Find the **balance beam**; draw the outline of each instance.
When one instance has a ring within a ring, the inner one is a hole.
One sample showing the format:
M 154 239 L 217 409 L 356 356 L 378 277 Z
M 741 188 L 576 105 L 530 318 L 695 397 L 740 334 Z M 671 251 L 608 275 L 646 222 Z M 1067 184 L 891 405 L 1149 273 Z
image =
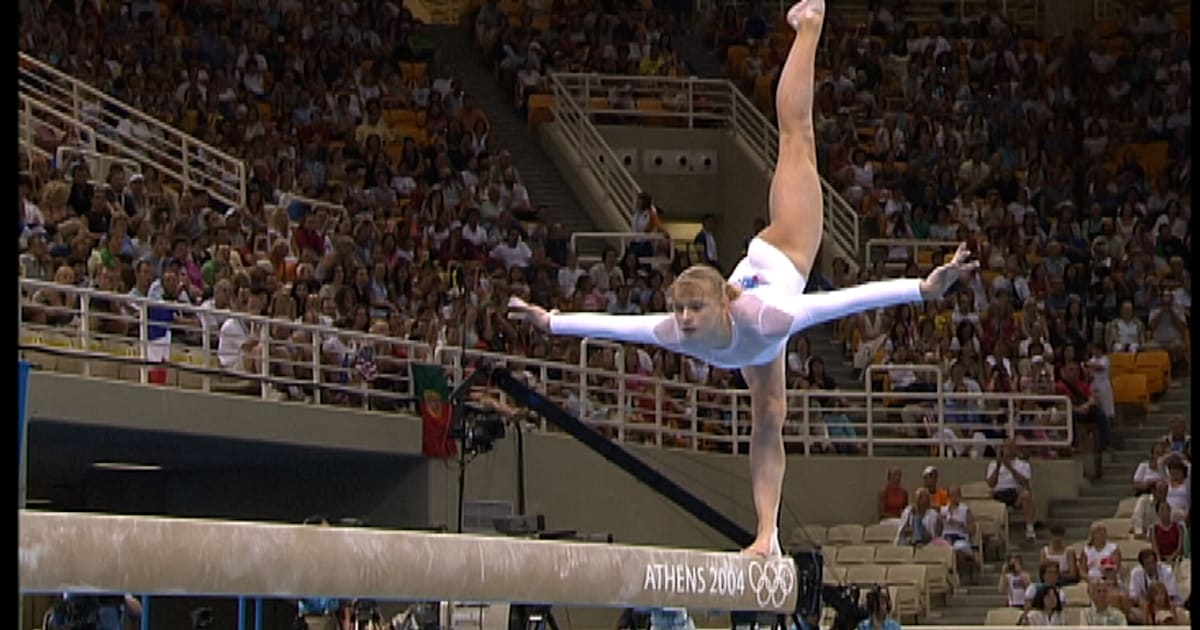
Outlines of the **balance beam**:
M 605 544 L 547 541 L 502 537 L 192 519 L 52 512 L 21 510 L 19 520 L 19 584 L 22 593 L 123 592 L 151 595 L 241 596 L 291 598 L 310 596 L 418 601 L 443 600 L 613 607 L 684 607 L 709 610 L 794 612 L 797 599 L 796 568 L 791 558 L 760 559 L 728 553 Z

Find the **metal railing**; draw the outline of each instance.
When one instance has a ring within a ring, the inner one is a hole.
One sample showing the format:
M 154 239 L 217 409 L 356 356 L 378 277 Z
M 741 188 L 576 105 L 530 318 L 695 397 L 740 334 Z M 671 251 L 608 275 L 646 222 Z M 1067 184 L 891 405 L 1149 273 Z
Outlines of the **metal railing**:
M 206 190 L 211 197 L 228 204 L 244 208 L 246 199 L 246 167 L 242 160 L 186 134 L 80 81 L 25 53 L 19 53 L 18 91 L 21 96 L 37 100 L 63 117 L 95 130 L 106 152 L 140 162 L 144 168 L 154 169 L 167 181 L 174 181 L 185 187 Z M 145 127 L 149 132 L 144 138 L 117 130 L 123 119 Z M 35 113 L 41 115 L 45 111 L 39 108 Z
M 778 128 L 729 80 L 572 73 L 553 73 L 551 77 L 557 110 L 570 113 L 569 127 L 584 126 L 578 118 L 584 114 L 590 122 L 611 120 L 627 124 L 662 124 L 688 128 L 703 127 L 724 127 L 742 139 L 763 166 L 769 179 L 773 172 L 779 145 Z M 821 181 L 824 202 L 824 231 L 856 273 L 860 241 L 859 215 L 822 176 Z M 627 172 L 596 131 L 595 138 L 606 146 L 602 151 L 582 142 L 575 145 L 588 162 L 602 162 L 605 168 Z M 573 134 L 593 140 L 580 130 L 567 135 L 574 144 Z
M 412 341 L 299 322 L 274 319 L 24 279 L 19 284 L 20 347 L 27 360 L 46 369 L 88 376 L 209 391 L 230 391 L 278 399 L 286 392 L 314 402 L 386 412 L 404 411 L 414 398 L 412 363 L 434 363 L 446 366 L 452 382 L 459 382 L 468 368 L 481 359 L 511 369 L 548 397 L 614 440 L 683 449 L 736 453 L 747 450 L 752 422 L 748 390 L 695 384 L 625 372 L 624 353 L 633 349 L 595 340 L 581 340 L 579 362 L 563 363 Z M 850 451 L 876 455 L 881 447 L 904 447 L 928 456 L 962 450 L 964 441 L 978 444 L 980 430 L 993 431 L 985 442 L 998 443 L 1000 435 L 1015 435 L 1028 447 L 1057 447 L 1071 443 L 1071 402 L 1062 396 L 854 391 L 791 390 L 783 438 L 790 452 Z M 237 350 L 221 347 L 218 330 L 229 318 L 236 318 L 257 346 L 244 360 Z M 374 352 L 370 369 L 363 362 L 364 352 Z M 501 391 L 488 392 L 510 403 Z
M 75 147 L 61 146 L 56 149 L 53 162 L 57 165 L 66 165 L 75 160 L 82 160 L 87 163 L 89 171 L 93 178 L 99 181 L 106 181 L 109 171 L 114 163 L 122 166 L 128 176 L 141 173 L 141 164 L 137 161 L 113 156 L 89 149 Z
M 610 202 L 627 225 L 631 225 L 637 198 L 642 191 L 638 183 L 620 161 L 592 123 L 588 112 L 571 94 L 571 86 L 562 80 L 569 76 L 551 72 L 549 81 L 555 100 L 554 111 L 555 119 L 565 138 L 583 162 L 583 166 L 591 173 Z
M 864 254 L 864 263 L 869 270 L 876 258 L 876 252 L 880 249 L 885 249 L 889 251 L 885 256 L 885 261 L 892 262 L 908 262 L 917 260 L 919 250 L 934 250 L 934 253 L 944 250 L 954 251 L 960 243 L 956 241 L 944 241 L 917 239 L 874 238 L 867 241 Z M 890 252 L 895 249 L 903 249 L 906 253 L 904 258 L 891 257 Z M 936 259 L 934 265 L 940 264 Z
M 96 133 L 93 128 L 37 99 L 18 93 L 18 117 L 19 145 L 27 150 L 50 160 L 55 159 L 58 147 L 78 148 L 96 152 Z M 39 144 L 39 136 L 43 130 L 54 134 L 56 143 L 61 143 L 51 150 Z

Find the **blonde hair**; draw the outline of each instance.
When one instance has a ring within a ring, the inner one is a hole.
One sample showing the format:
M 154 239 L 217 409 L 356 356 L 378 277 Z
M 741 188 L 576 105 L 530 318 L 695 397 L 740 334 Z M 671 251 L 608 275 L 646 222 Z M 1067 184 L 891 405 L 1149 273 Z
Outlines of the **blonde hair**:
M 723 307 L 741 295 L 740 289 L 728 283 L 718 270 L 708 265 L 692 265 L 681 272 L 667 289 L 666 296 L 668 303 L 674 303 L 679 297 L 680 292 L 685 288 L 694 287 L 706 298 L 716 299 Z

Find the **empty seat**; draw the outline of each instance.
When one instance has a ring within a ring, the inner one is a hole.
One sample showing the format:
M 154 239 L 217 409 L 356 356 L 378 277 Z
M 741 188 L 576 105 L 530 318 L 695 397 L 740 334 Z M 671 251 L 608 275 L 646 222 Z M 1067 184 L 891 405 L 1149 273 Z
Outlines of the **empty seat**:
M 826 541 L 827 545 L 836 546 L 854 544 L 859 544 L 863 542 L 863 526 L 858 524 L 840 524 L 829 528 Z
M 858 564 L 871 564 L 875 562 L 876 548 L 871 545 L 854 544 L 856 545 L 848 545 L 837 548 L 837 561 L 839 565 L 844 566 Z
M 1127 518 L 1131 518 L 1135 509 L 1138 497 L 1126 497 L 1119 502 L 1114 517 Z
M 895 522 L 888 522 L 869 525 L 864 528 L 862 539 L 864 543 L 872 543 L 876 544 L 885 543 L 894 543 L 899 525 Z
M 1060 587 L 1067 607 L 1087 607 L 1090 603 L 1090 598 L 1086 582 L 1079 582 L 1070 586 Z
M 1115 541 L 1119 541 L 1125 539 L 1130 538 L 1132 534 L 1132 519 L 1128 517 L 1124 518 L 1113 517 L 1097 520 L 1093 524 L 1099 523 L 1105 526 L 1109 538 Z
M 992 492 L 986 481 L 976 481 L 960 485 L 961 496 L 964 500 L 973 499 L 984 499 L 988 500 L 992 499 Z
M 818 525 L 806 525 L 793 528 L 789 541 L 789 547 L 794 548 L 807 545 L 824 545 L 826 541 L 828 529 L 824 526 Z
M 886 567 L 879 565 L 869 564 L 867 565 L 853 565 L 845 567 L 846 571 L 845 579 L 847 583 L 870 587 L 877 585 L 881 586 L 887 584 L 887 572 Z
M 1016 608 L 1004 607 L 1006 608 L 996 608 L 988 610 L 985 620 L 985 625 L 990 626 L 1017 626 L 1023 615 L 1023 611 Z
M 874 562 L 877 564 L 900 564 L 913 563 L 914 547 L 906 545 L 883 544 L 874 547 Z

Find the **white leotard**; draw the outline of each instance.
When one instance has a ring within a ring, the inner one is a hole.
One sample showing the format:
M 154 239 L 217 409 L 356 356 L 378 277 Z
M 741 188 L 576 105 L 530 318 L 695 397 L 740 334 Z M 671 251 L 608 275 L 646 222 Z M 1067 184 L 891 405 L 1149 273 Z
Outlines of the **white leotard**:
M 919 279 L 903 279 L 874 282 L 836 291 L 803 295 L 804 281 L 791 261 L 780 251 L 757 237 L 752 241 L 747 254 L 730 277 L 730 283 L 742 288 L 742 294 L 730 304 L 732 323 L 732 341 L 726 348 L 697 348 L 686 343 L 671 314 L 631 315 L 613 315 L 594 313 L 551 314 L 550 329 L 553 334 L 601 338 L 632 343 L 654 344 L 677 353 L 689 355 L 718 367 L 731 368 L 768 364 L 783 352 L 790 335 L 820 323 L 871 309 L 922 301 Z

